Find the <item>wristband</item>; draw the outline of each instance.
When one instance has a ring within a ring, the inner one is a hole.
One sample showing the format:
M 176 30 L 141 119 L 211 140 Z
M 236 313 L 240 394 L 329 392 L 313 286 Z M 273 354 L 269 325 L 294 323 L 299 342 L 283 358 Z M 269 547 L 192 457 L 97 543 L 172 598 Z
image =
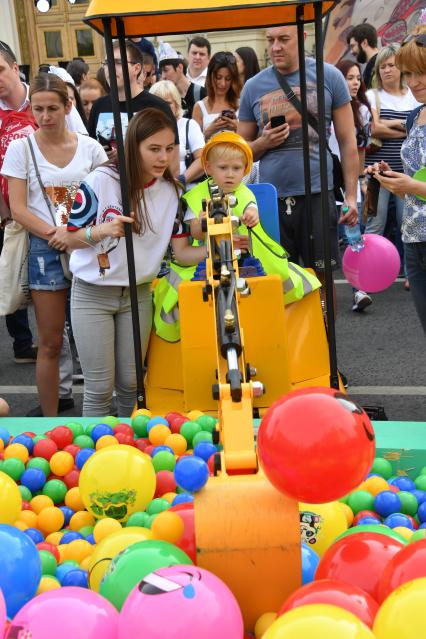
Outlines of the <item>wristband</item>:
M 87 241 L 91 246 L 95 246 L 97 243 L 91 236 L 93 226 L 87 226 L 85 229 L 85 237 Z

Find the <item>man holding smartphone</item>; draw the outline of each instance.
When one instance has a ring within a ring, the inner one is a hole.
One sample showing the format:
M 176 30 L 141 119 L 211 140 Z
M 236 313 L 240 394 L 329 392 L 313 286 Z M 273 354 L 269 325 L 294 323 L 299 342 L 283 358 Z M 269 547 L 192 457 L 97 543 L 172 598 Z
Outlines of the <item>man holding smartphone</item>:
M 314 255 L 310 259 L 308 222 L 306 214 L 306 202 L 304 178 L 302 124 L 301 115 L 290 93 L 285 92 L 280 80 L 281 75 L 298 100 L 300 93 L 299 66 L 297 39 L 297 28 L 293 26 L 268 28 L 267 33 L 268 51 L 273 64 L 247 81 L 243 89 L 240 102 L 238 131 L 251 145 L 255 160 L 259 160 L 260 182 L 270 182 L 277 187 L 280 220 L 281 242 L 288 252 L 292 261 L 302 265 L 314 267 L 320 277 L 324 267 L 324 260 L 321 225 L 320 204 L 321 195 L 318 134 L 313 128 L 309 127 L 309 152 L 311 172 L 311 208 L 313 215 Z M 331 65 L 324 64 L 325 81 L 326 125 L 328 133 L 332 120 L 339 144 L 346 191 L 346 202 L 349 208 L 347 213 L 338 222 L 353 225 L 357 223 L 356 188 L 358 173 L 357 151 L 349 93 L 343 75 Z M 333 169 L 331 157 L 328 153 L 328 172 L 330 235 L 332 266 L 336 268 L 338 261 L 337 215 L 333 190 Z M 309 112 L 317 119 L 317 94 L 315 60 L 306 58 L 307 99 Z

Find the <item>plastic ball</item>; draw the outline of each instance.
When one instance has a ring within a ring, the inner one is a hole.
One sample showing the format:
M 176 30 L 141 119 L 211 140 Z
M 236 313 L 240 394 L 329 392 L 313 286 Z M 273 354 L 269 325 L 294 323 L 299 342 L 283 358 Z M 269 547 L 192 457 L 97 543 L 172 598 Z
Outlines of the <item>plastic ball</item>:
M 11 444 L 18 443 L 24 445 L 27 449 L 30 455 L 31 455 L 33 451 L 34 443 L 32 439 L 33 438 L 28 435 L 24 434 L 20 434 L 12 439 Z
M 18 443 L 14 443 L 9 445 L 4 452 L 4 459 L 6 460 L 11 458 L 15 458 L 21 460 L 24 464 L 28 461 L 29 457 L 29 452 L 27 448 L 22 444 Z
M 48 534 L 52 532 L 55 532 L 60 530 L 64 524 L 64 514 L 59 508 L 55 507 L 49 507 L 42 510 L 38 515 L 37 526 L 43 533 Z
M 25 473 L 25 465 L 23 461 L 17 458 L 12 457 L 4 460 L 1 466 L 1 471 L 6 474 L 12 479 L 16 482 L 20 480 L 21 476 Z
M 160 569 L 145 578 L 147 586 L 160 578 L 178 587 L 178 589 L 164 593 L 155 598 L 146 594 L 143 588 L 135 587 L 126 601 L 119 618 L 118 639 L 128 638 L 139 639 L 146 637 L 157 639 L 167 636 L 169 624 L 168 620 L 173 619 L 182 636 L 204 637 L 202 639 L 233 639 L 243 636 L 243 625 L 242 616 L 235 597 L 224 583 L 211 573 L 199 567 L 185 566 L 172 567 Z
M 16 520 L 21 510 L 22 500 L 21 494 L 17 485 L 8 475 L 0 471 L 0 524 L 13 524 Z
M 29 527 L 31 528 L 29 528 L 25 530 L 25 534 L 33 541 L 33 543 L 37 545 L 39 543 L 43 541 L 44 537 L 41 531 L 35 528 L 34 528 Z
M 168 501 L 164 499 L 160 498 L 155 498 L 148 504 L 146 508 L 146 512 L 150 515 L 156 515 L 168 509 L 170 505 Z
M 371 473 L 376 473 L 382 477 L 387 480 L 392 476 L 392 465 L 389 461 L 385 459 L 380 457 L 376 457 L 373 462 L 371 469 Z
M 199 416 L 196 421 L 199 423 L 203 431 L 207 431 L 211 433 L 215 430 L 217 419 L 209 415 L 204 415 Z
M 359 512 L 365 510 L 372 510 L 374 505 L 374 498 L 371 493 L 366 490 L 358 490 L 351 493 L 348 498 L 348 504 L 351 509 L 355 515 Z
M 70 489 L 79 485 L 79 482 L 80 472 L 75 466 L 72 470 L 63 477 L 63 481 L 68 489 Z
M 181 517 L 176 512 L 164 511 L 156 516 L 151 526 L 151 530 L 155 539 L 159 539 L 175 545 L 182 537 L 184 532 L 184 523 Z
M 10 434 L 8 430 L 5 427 L 1 426 L 0 427 L 0 439 L 2 439 L 4 446 L 8 446 L 7 445 L 9 442 L 10 438 Z
M 217 452 L 217 449 L 215 445 L 209 441 L 202 441 L 196 444 L 195 443 L 197 436 L 197 434 L 194 438 L 194 455 L 201 458 L 206 462 L 210 459 L 209 458 Z
M 331 502 L 326 504 L 311 504 L 299 503 L 301 539 L 305 543 L 311 547 L 321 557 L 334 542 L 339 535 L 346 531 L 348 526 L 345 514 L 339 502 Z
M 75 512 L 80 511 L 85 509 L 84 503 L 81 496 L 79 487 L 75 487 L 67 491 L 65 498 L 65 505 L 70 508 Z
M 68 544 L 65 553 L 66 559 L 68 559 L 76 561 L 80 564 L 82 560 L 91 555 L 93 551 L 93 547 L 87 540 L 83 539 L 75 539 Z
M 158 416 L 153 416 L 155 417 L 151 417 L 147 423 L 147 430 L 148 434 L 149 434 L 152 428 L 158 425 L 166 426 L 168 429 L 169 425 L 168 422 L 164 417 Z
M 137 415 L 131 419 L 131 424 L 134 432 L 137 437 L 147 437 L 148 432 L 147 431 L 147 424 L 149 420 L 149 417 L 145 415 Z
M 187 493 L 181 493 L 177 495 L 176 496 L 172 502 L 172 507 L 177 506 L 182 504 L 191 503 L 194 501 L 194 496 Z
M 426 540 L 419 540 L 417 543 L 409 544 L 403 548 L 399 553 L 390 560 L 384 568 L 378 587 L 378 601 L 383 602 L 391 593 L 404 584 L 413 580 L 426 577 Z
M 29 510 L 22 510 L 19 515 L 18 520 L 19 520 L 26 523 L 30 528 L 32 527 L 36 527 L 38 518 L 37 515 L 33 511 Z
M 121 524 L 116 520 L 112 518 L 106 518 L 100 520 L 95 524 L 93 533 L 94 538 L 97 544 L 103 539 L 112 533 L 121 530 Z
M 378 493 L 374 500 L 374 510 L 382 517 L 386 517 L 394 513 L 400 512 L 401 508 L 401 501 L 398 495 L 389 490 Z
M 420 476 L 415 479 L 415 488 L 424 491 L 426 491 L 426 474 L 421 474 Z
M 81 470 L 84 464 L 94 453 L 95 452 L 93 448 L 82 448 L 77 454 L 75 458 L 75 462 L 78 468 Z
M 318 387 L 292 391 L 269 408 L 260 424 L 257 441 L 260 463 L 267 477 L 277 489 L 300 501 L 319 503 L 332 501 L 349 493 L 365 478 L 373 462 L 375 450 L 375 435 L 370 421 L 366 413 L 346 395 L 334 389 Z
M 119 445 L 119 443 L 114 435 L 104 435 L 96 440 L 96 450 L 99 450 L 106 447 L 111 446 L 115 446 Z
M 43 494 L 51 498 L 55 504 L 59 504 L 63 502 L 66 494 L 67 494 L 67 488 L 66 484 L 62 481 L 58 479 L 52 479 L 47 481 L 43 488 Z
M 413 535 L 414 534 L 414 530 L 406 527 L 399 526 L 394 528 L 395 532 L 397 532 L 402 536 L 409 541 Z
M 25 470 L 20 479 L 22 485 L 26 486 L 32 493 L 41 490 L 46 482 L 46 477 L 44 473 L 41 469 L 35 468 L 30 468 Z
M 192 492 L 200 490 L 207 483 L 209 476 L 209 470 L 205 461 L 198 457 L 189 456 L 180 458 L 177 463 L 174 472 L 175 479 L 178 485 L 183 489 Z
M 38 515 L 43 509 L 55 506 L 53 501 L 50 496 L 44 495 L 38 495 L 33 497 L 30 503 L 32 510 Z
M 54 546 L 58 546 L 59 545 L 64 534 L 62 530 L 58 531 L 48 534 L 45 539 L 46 542 Z
M 50 462 L 50 466 L 52 473 L 62 477 L 68 473 L 72 469 L 74 465 L 74 457 L 69 453 L 64 451 L 60 451 L 51 456 Z
M 174 476 L 173 472 L 169 470 L 159 470 L 156 475 L 156 486 L 155 497 L 162 497 L 166 493 L 171 492 L 175 492 L 177 485 Z
M 32 494 L 30 490 L 25 486 L 19 484 L 18 488 L 20 492 L 22 500 L 28 503 L 30 502 L 32 498 Z
M 408 515 L 413 516 L 417 513 L 418 508 L 419 504 L 415 496 L 411 492 L 400 490 L 398 496 L 401 502 L 401 512 Z
M 33 455 L 35 457 L 40 457 L 45 459 L 49 461 L 54 453 L 58 451 L 58 446 L 53 440 L 49 439 L 42 439 L 34 444 Z
M 61 582 L 62 586 L 74 586 L 82 588 L 88 588 L 88 574 L 86 570 L 78 569 L 67 571 L 63 578 Z
M 72 570 L 79 569 L 79 564 L 75 561 L 71 560 L 67 560 L 62 563 L 58 565 L 56 571 L 55 575 L 58 580 L 62 585 L 62 580 L 63 578 L 67 573 L 68 572 Z
M 171 433 L 169 426 L 161 423 L 157 423 L 150 428 L 149 425 L 152 420 L 148 424 L 148 438 L 152 445 L 155 446 L 163 445 L 166 439 Z
M 82 449 L 94 449 L 95 445 L 93 439 L 89 436 L 85 434 L 75 437 L 74 444 L 78 446 Z
M 417 514 L 420 521 L 422 523 L 426 522 L 426 500 L 419 505 Z
M 123 445 L 104 448 L 94 453 L 82 468 L 79 487 L 85 507 L 97 518 L 112 517 L 120 521 L 126 521 L 130 514 L 143 509 L 153 496 L 155 491 L 155 474 L 152 464 L 143 453 L 133 447 Z
M 152 461 L 153 466 L 156 473 L 160 471 L 173 471 L 176 464 L 176 460 L 174 454 L 167 451 L 161 451 L 153 456 Z
M 137 527 L 150 528 L 152 520 L 152 516 L 145 512 L 136 512 L 131 515 L 126 523 L 126 527 L 135 526 Z
M 50 473 L 50 466 L 49 462 L 45 459 L 41 457 L 33 457 L 33 458 L 29 460 L 26 467 L 27 469 L 32 468 L 36 468 L 41 469 L 47 478 Z
M 266 612 L 260 616 L 257 620 L 255 624 L 254 630 L 255 638 L 260 639 L 263 637 L 267 630 L 272 624 L 276 620 L 277 616 L 278 616 L 276 612 Z
M 106 435 L 110 435 L 112 436 L 114 432 L 112 427 L 111 426 L 107 424 L 101 423 L 102 424 L 98 424 L 92 429 L 91 434 L 91 436 L 92 440 L 96 443 L 98 439 Z
M 80 532 L 76 531 L 72 531 L 66 530 L 68 531 L 65 531 L 61 539 L 61 545 L 65 545 L 71 543 L 71 542 L 76 540 L 83 539 L 83 535 Z
M 310 547 L 305 543 L 301 543 L 302 569 L 302 584 L 304 585 L 313 581 L 315 574 L 316 569 L 319 563 L 320 559 L 319 555 Z
M 59 589 L 61 586 L 60 582 L 52 575 L 46 574 L 41 577 L 39 585 L 37 589 L 37 595 Z
M 85 526 L 94 526 L 95 520 L 92 514 L 84 510 L 85 511 L 78 511 L 72 515 L 71 520 L 70 518 L 69 526 L 71 530 L 78 531 Z
M 381 606 L 376 617 L 373 628 L 376 639 L 416 639 L 424 636 L 425 632 L 425 619 L 424 612 L 426 597 L 426 578 L 419 578 L 404 584 L 391 593 Z
M 57 563 L 56 559 L 53 554 L 48 551 L 44 550 L 40 550 L 39 553 L 42 569 L 42 575 L 50 575 L 55 576 L 57 568 Z
M 388 485 L 387 481 L 383 478 L 379 476 L 372 476 L 368 478 L 363 482 L 363 489 L 368 492 L 374 497 L 379 493 L 383 491 L 388 489 Z
M 187 449 L 187 442 L 185 438 L 181 434 L 177 433 L 173 433 L 167 437 L 164 443 L 171 448 L 176 455 L 182 455 Z
M 180 434 L 187 440 L 188 447 L 192 447 L 193 438 L 199 431 L 200 433 L 202 429 L 199 423 L 194 421 L 187 421 L 182 424 L 180 428 Z
M 409 517 L 401 513 L 393 513 L 384 519 L 383 523 L 390 528 L 405 527 L 413 529 L 414 527 Z

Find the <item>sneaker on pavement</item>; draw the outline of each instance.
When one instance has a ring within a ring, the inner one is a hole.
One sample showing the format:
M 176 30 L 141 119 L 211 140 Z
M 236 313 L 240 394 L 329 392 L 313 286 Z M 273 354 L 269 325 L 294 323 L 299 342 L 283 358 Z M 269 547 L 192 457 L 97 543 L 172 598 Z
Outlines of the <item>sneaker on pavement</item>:
M 15 363 L 19 364 L 36 363 L 38 348 L 33 345 L 26 349 L 17 353 L 15 353 L 14 358 Z
M 70 398 L 59 398 L 58 403 L 58 414 L 74 408 L 74 400 L 71 396 Z M 42 407 L 38 405 L 27 413 L 26 417 L 43 417 Z
M 367 307 L 372 304 L 372 298 L 368 294 L 360 290 L 355 292 L 353 302 L 352 311 L 357 312 L 361 312 Z

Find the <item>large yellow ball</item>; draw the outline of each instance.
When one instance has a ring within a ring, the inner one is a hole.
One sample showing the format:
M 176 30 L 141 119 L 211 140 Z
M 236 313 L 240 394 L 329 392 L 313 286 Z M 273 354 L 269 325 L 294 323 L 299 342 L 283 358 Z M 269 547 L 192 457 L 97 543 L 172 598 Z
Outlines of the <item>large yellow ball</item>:
M 391 593 L 380 607 L 374 622 L 373 631 L 377 639 L 419 639 L 426 636 L 426 619 L 425 615 L 426 595 L 426 578 L 419 578 L 406 583 L 402 585 Z
M 96 518 L 110 517 L 125 522 L 133 512 L 143 511 L 154 495 L 156 484 L 155 472 L 151 461 L 136 448 L 125 445 L 104 448 L 94 453 L 85 463 L 80 474 L 79 487 L 81 496 L 85 506 Z
M 22 498 L 18 487 L 14 480 L 4 473 L 0 471 L 0 524 L 14 524 L 20 514 L 22 505 Z
M 336 501 L 322 504 L 313 504 L 299 503 L 301 534 L 302 541 L 307 544 L 321 557 L 338 536 L 347 530 L 348 525 L 345 513 L 340 503 Z
M 256 639 L 262 639 L 262 638 L 268 629 L 277 618 L 277 612 L 266 612 L 260 616 L 256 622 L 254 630 L 255 635 Z
M 119 553 L 136 542 L 152 539 L 153 537 L 151 530 L 141 527 L 134 527 L 130 526 L 116 532 L 111 533 L 100 542 L 96 547 L 91 557 L 91 561 L 89 565 L 89 587 L 93 590 L 99 592 L 100 583 L 113 558 Z

